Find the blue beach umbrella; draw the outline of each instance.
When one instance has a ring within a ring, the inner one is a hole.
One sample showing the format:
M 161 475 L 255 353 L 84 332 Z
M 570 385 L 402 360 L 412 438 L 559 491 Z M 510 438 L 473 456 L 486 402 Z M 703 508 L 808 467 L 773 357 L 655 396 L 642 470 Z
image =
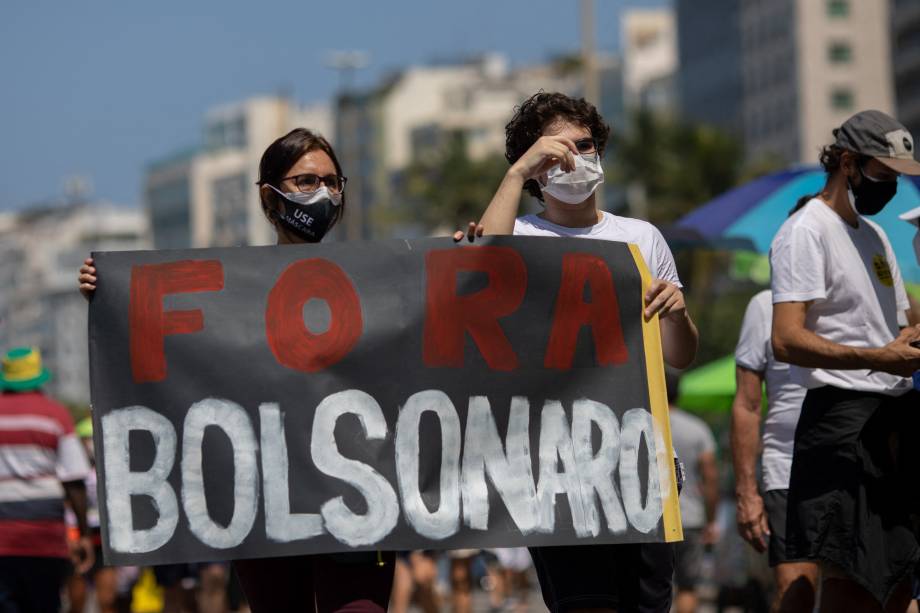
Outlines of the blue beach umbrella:
M 800 167 L 779 172 L 759 178 L 731 190 L 696 209 L 678 221 L 677 227 L 696 231 L 707 239 L 726 238 L 749 239 L 760 253 L 767 253 L 774 235 L 787 217 L 790 210 L 802 195 L 818 193 L 824 186 L 826 175 L 821 169 L 814 167 Z M 882 212 L 870 218 L 885 230 L 894 250 L 905 281 L 920 283 L 920 269 L 911 243 L 917 228 L 897 217 L 901 214 L 920 205 L 920 178 L 901 176 L 897 194 Z

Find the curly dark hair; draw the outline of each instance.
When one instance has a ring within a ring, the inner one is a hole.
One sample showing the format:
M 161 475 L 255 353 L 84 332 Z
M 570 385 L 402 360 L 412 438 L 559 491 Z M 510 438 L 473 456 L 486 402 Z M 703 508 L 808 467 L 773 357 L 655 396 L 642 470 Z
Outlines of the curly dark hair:
M 834 143 L 822 147 L 819 156 L 819 163 L 827 175 L 831 175 L 841 168 L 843 155 L 848 150 Z M 790 216 L 800 210 L 810 200 L 817 197 L 821 192 L 813 194 L 807 194 L 800 197 L 793 208 L 789 211 Z M 857 154 L 857 162 L 861 164 L 865 162 L 866 156 Z M 836 140 L 840 128 L 835 128 L 832 133 Z
M 599 154 L 603 156 L 609 136 L 610 128 L 605 122 L 595 107 L 583 98 L 573 98 L 561 93 L 547 93 L 542 91 L 533 95 L 516 108 L 513 118 L 506 126 L 506 158 L 510 164 L 514 164 L 543 134 L 544 129 L 555 121 L 560 119 L 586 127 L 596 141 Z M 528 180 L 523 187 L 535 198 L 543 200 L 542 192 L 535 180 Z
M 827 174 L 831 174 L 840 168 L 841 163 L 841 159 L 845 149 L 836 144 L 831 144 L 823 147 L 819 155 L 819 163 Z M 835 138 L 839 132 L 839 128 L 835 128 L 832 132 Z

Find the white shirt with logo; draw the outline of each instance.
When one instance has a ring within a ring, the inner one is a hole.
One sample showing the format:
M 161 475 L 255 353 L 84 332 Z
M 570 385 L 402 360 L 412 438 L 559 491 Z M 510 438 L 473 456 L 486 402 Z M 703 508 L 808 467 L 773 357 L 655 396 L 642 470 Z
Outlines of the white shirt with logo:
M 777 361 L 773 354 L 771 338 L 773 305 L 771 291 L 766 289 L 753 297 L 747 307 L 742 324 L 739 340 L 735 352 L 735 361 L 739 366 L 763 374 L 766 386 L 768 410 L 763 429 L 762 479 L 764 491 L 788 489 L 793 455 L 795 431 L 806 389 L 792 381 L 789 364 Z
M 800 211 L 785 222 L 774 239 L 770 251 L 773 303 L 794 302 L 812 302 L 806 313 L 805 328 L 834 343 L 863 348 L 879 348 L 891 342 L 899 333 L 899 320 L 909 305 L 901 275 L 888 238 L 879 226 L 864 217 L 859 217 L 858 227 L 853 228 L 820 199 L 812 199 Z M 891 374 L 867 370 L 835 370 L 792 366 L 792 380 L 809 388 L 826 386 L 898 396 L 912 388 L 912 380 Z

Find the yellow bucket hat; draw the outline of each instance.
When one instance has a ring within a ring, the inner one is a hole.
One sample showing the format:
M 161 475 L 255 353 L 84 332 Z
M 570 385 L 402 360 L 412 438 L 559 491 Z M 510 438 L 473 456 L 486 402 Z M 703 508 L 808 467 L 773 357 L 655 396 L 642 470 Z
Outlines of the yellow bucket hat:
M 0 389 L 14 391 L 30 391 L 40 387 L 50 379 L 50 372 L 43 367 L 40 353 L 38 349 L 33 347 L 18 347 L 10 350 L 2 357 L 2 368 L 0 368 Z

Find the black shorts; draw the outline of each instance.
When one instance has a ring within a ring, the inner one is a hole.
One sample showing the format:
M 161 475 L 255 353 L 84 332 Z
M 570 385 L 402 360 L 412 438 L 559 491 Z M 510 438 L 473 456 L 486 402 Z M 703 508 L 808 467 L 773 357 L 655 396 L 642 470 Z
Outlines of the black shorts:
M 200 562 L 196 563 L 182 563 L 158 565 L 153 567 L 154 575 L 159 585 L 165 588 L 170 588 L 180 586 L 190 589 L 197 586 L 201 572 L 206 567 L 215 564 L 228 565 L 224 562 Z
M 166 564 L 154 566 L 153 569 L 157 584 L 165 588 L 172 588 L 178 586 L 184 582 L 191 584 L 197 582 L 198 572 L 198 568 L 197 564 L 189 563 L 176 563 L 174 564 Z
M 702 529 L 684 528 L 683 532 L 684 540 L 673 544 L 675 552 L 675 565 L 674 582 L 677 590 L 695 590 L 701 579 L 702 562 L 704 546 L 701 542 L 702 534 Z
M 767 516 L 770 533 L 768 548 L 769 567 L 773 567 L 788 562 L 799 562 L 806 561 L 805 557 L 792 559 L 787 556 L 786 547 L 786 534 L 788 493 L 787 489 L 766 491 L 763 495 L 764 506 Z
M 920 472 L 920 446 L 916 441 L 920 427 L 920 393 L 913 391 L 898 397 L 827 387 L 808 389 L 797 427 L 789 493 L 786 533 L 786 559 L 810 559 L 832 564 L 871 593 L 882 604 L 898 585 L 909 576 L 920 559 L 918 536 L 911 517 L 920 511 Z
M 612 608 L 622 612 L 633 611 L 644 613 L 668 613 L 672 599 L 672 578 L 674 571 L 674 546 L 670 543 L 627 544 L 536 547 L 529 549 L 538 575 L 545 604 L 552 613 L 561 613 L 571 609 L 586 608 Z
M 69 562 L 63 558 L 15 556 L 0 556 L 0 611 L 23 611 L 59 611 L 61 606 L 61 589 L 68 574 Z
M 233 562 L 233 567 L 253 613 L 314 610 L 323 611 L 385 612 L 391 595 L 394 573 L 395 553 L 390 551 L 351 552 L 332 555 L 299 555 L 283 557 L 237 560 Z

